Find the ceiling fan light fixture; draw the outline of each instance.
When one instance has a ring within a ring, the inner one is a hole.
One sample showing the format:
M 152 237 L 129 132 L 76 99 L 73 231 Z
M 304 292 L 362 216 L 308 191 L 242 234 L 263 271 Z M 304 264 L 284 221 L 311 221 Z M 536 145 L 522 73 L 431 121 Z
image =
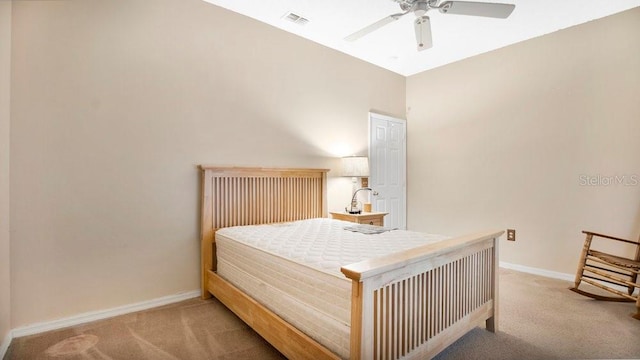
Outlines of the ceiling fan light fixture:
M 427 16 L 421 16 L 416 18 L 415 23 L 415 31 L 417 46 L 417 50 L 420 51 L 428 49 L 433 46 L 432 41 L 430 18 Z

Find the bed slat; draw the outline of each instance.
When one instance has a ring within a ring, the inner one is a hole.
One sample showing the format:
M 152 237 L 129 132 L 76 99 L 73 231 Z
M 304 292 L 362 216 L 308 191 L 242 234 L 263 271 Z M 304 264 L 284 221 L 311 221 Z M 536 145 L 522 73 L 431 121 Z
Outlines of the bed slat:
M 205 180 L 210 181 L 213 190 L 211 198 L 213 211 L 211 227 L 215 229 L 232 226 L 248 225 L 283 222 L 311 218 L 326 217 L 326 206 L 324 202 L 323 194 L 326 188 L 326 170 L 288 169 L 273 169 L 264 173 L 268 169 L 236 168 L 234 172 L 227 168 L 203 168 Z M 286 177 L 285 172 L 294 172 Z

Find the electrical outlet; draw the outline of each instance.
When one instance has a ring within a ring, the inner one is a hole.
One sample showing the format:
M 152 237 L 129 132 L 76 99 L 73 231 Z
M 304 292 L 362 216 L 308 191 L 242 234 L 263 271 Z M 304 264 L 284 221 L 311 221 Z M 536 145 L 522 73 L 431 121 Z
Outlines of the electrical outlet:
M 507 240 L 510 241 L 515 241 L 516 239 L 516 230 L 514 229 L 507 229 Z

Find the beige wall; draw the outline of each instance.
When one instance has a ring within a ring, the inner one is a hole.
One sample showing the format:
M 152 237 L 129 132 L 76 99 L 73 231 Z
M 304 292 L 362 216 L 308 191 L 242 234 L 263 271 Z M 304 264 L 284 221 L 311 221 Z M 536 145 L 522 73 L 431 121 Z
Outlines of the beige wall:
M 9 173 L 10 111 L 10 75 L 11 41 L 11 16 L 12 2 L 0 2 L 0 350 L 2 347 L 2 343 L 11 328 L 10 323 L 10 250 L 9 227 Z
M 342 147 L 353 153 L 367 153 L 367 112 L 373 109 L 402 117 L 405 110 L 405 78 L 199 0 L 163 0 L 77 1 L 27 1 L 14 3 L 11 154 L 12 288 L 13 327 L 198 289 L 199 268 L 197 164 L 320 167 L 338 167 L 333 149 Z M 332 179 L 347 187 L 345 198 L 329 199 L 332 208 L 343 206 L 350 187 L 349 179 Z
M 0 266 L 0 315 L 7 313 L 11 294 L 11 328 L 198 289 L 198 164 L 329 167 L 339 169 L 334 156 L 367 152 L 367 112 L 373 110 L 402 118 L 408 104 L 408 220 L 410 229 L 455 234 L 490 227 L 518 229 L 518 241 L 502 245 L 503 261 L 568 273 L 573 273 L 584 227 L 632 237 L 640 232 L 640 186 L 581 186 L 581 175 L 640 176 L 639 144 L 640 37 L 637 33 L 640 9 L 543 37 L 404 79 L 397 75 L 199 0 L 74 1 L 15 1 L 11 28 L 0 28 L 0 45 L 13 36 L 11 91 L 11 134 L 9 139 L 8 105 L 0 108 L 0 220 L 6 219 L 10 193 L 12 286 L 7 279 L 9 259 Z M 328 207 L 340 210 L 351 187 L 348 179 L 332 178 Z M 6 258 L 9 247 L 9 225 L 0 221 L 0 254 Z M 0 47 L 0 75 L 8 72 L 9 51 Z M 9 82 L 0 82 L 0 103 L 9 101 Z M 6 17 L 10 2 L 0 2 L 0 16 Z M 0 336 L 10 327 L 4 316 L 0 319 Z M 11 173 L 8 167 L 10 138 Z
M 590 229 L 635 239 L 640 232 L 640 102 L 640 8 L 568 29 L 407 78 L 408 134 L 408 224 L 411 229 L 457 234 L 487 227 L 505 228 L 512 227 L 517 230 L 517 242 L 503 242 L 501 250 L 502 261 L 569 274 L 574 273 L 583 238 L 580 230 Z M 625 177 L 626 185 L 608 183 L 611 176 Z M 581 186 L 592 180 L 596 186 Z

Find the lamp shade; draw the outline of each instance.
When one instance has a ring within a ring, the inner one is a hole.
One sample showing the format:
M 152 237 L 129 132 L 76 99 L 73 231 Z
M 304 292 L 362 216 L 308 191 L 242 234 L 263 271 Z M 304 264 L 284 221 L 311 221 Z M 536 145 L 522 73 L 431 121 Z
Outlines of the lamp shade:
M 369 169 L 368 158 L 363 156 L 351 156 L 347 157 L 342 157 L 342 176 L 351 177 L 369 177 Z

